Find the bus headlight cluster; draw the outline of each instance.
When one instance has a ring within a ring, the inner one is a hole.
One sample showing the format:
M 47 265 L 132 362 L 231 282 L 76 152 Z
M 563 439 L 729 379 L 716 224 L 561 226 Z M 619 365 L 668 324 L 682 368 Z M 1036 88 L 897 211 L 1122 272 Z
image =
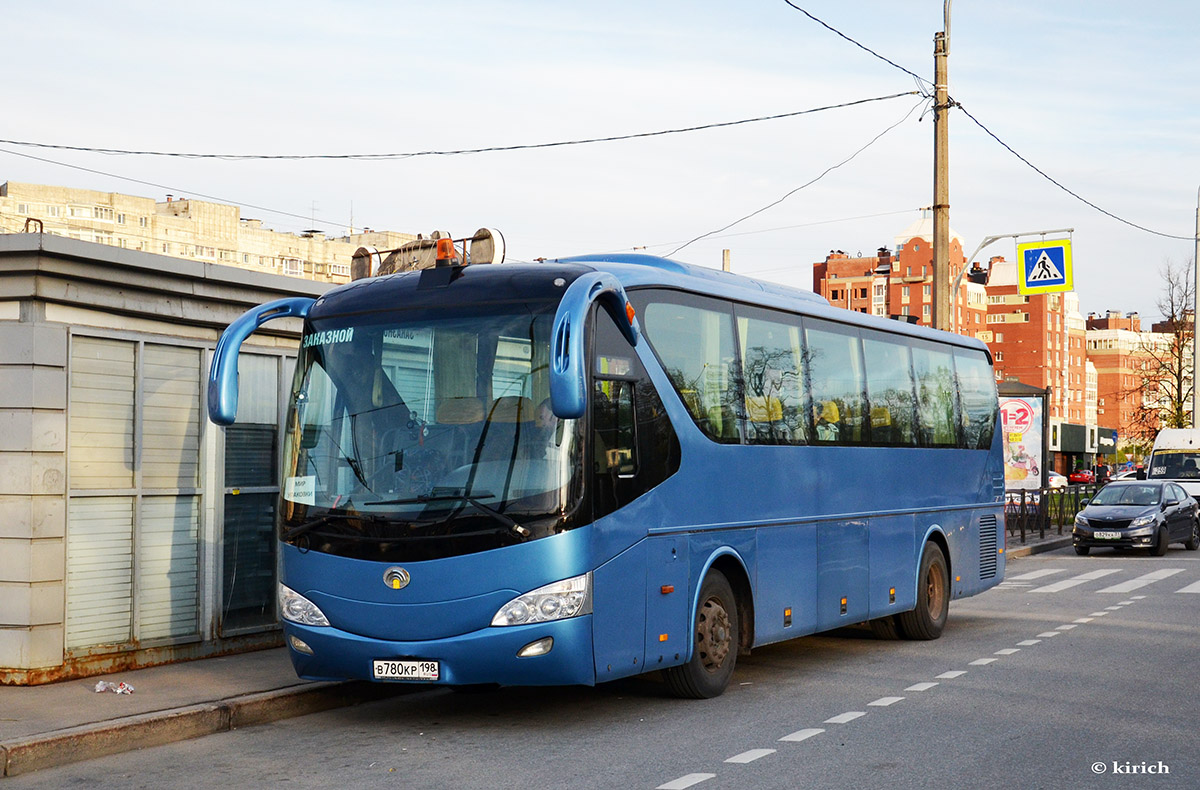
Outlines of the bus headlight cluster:
M 500 608 L 491 622 L 491 626 L 512 626 L 566 619 L 592 613 L 591 577 L 589 573 L 547 585 L 515 598 Z
M 316 605 L 303 596 L 282 584 L 278 584 L 278 599 L 280 614 L 285 620 L 308 626 L 329 626 L 330 624 L 326 617 Z

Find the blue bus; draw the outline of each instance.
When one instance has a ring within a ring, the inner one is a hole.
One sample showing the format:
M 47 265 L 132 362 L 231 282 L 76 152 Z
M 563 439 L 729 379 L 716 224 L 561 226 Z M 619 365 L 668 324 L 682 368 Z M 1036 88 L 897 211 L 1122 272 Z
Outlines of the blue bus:
M 296 673 L 307 679 L 359 679 L 462 686 L 594 684 L 660 669 L 673 694 L 697 699 L 720 695 L 740 656 L 759 646 L 867 621 L 881 638 L 936 639 L 943 631 L 950 600 L 980 593 L 1002 581 L 1004 469 L 992 359 L 980 341 L 833 307 L 812 293 L 648 255 L 580 256 L 526 264 L 455 264 L 357 280 L 315 299 L 285 299 L 250 310 L 224 332 L 214 356 L 207 407 L 214 423 L 231 424 L 237 415 L 237 354 L 244 339 L 266 320 L 303 317 L 303 332 L 286 421 L 278 514 L 279 608 Z

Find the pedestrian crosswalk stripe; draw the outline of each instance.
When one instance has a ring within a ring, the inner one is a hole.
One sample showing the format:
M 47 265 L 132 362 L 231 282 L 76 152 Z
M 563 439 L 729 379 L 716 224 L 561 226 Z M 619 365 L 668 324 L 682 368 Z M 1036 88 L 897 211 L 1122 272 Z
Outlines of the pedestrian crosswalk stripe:
M 1199 581 L 1192 584 L 1188 585 L 1183 588 L 1176 591 L 1178 593 L 1200 593 L 1200 581 Z
M 1028 581 L 1059 573 L 1063 573 L 1065 569 L 1052 569 L 1043 569 L 1029 572 L 1015 576 L 1007 577 L 1005 581 Z
M 1170 568 L 1158 570 L 1145 574 L 1134 579 L 1099 590 L 1098 593 L 1127 593 L 1182 572 L 1182 568 Z
M 1058 592 L 1111 574 L 1120 572 L 1122 569 L 1117 568 L 1113 569 L 1106 569 L 1089 572 L 1068 579 L 1031 590 L 1030 592 Z

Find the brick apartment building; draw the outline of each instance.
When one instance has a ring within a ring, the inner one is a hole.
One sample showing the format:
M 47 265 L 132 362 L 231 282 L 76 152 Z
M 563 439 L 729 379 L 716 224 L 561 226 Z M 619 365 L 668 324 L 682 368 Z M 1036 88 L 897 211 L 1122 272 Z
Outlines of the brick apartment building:
M 892 248 L 880 247 L 874 256 L 852 256 L 840 250 L 832 250 L 824 261 L 813 264 L 813 291 L 827 298 L 833 306 L 875 315 L 905 317 L 917 323 L 932 326 L 932 291 L 933 285 L 932 218 L 927 211 L 922 217 L 894 238 Z M 986 311 L 984 287 L 964 278 L 957 298 L 955 320 L 962 333 L 973 335 L 983 330 Z M 951 230 L 950 252 L 951 277 L 955 278 L 964 270 L 966 262 L 962 247 L 962 238 Z

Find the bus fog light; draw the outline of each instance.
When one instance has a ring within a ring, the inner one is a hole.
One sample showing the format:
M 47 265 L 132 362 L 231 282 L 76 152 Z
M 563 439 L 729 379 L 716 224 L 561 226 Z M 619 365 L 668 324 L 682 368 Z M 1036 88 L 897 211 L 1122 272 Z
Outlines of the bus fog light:
M 544 655 L 549 653 L 553 646 L 553 637 L 544 637 L 525 646 L 517 652 L 517 657 L 525 658 Z
M 280 616 L 286 620 L 304 625 L 320 627 L 328 627 L 330 623 L 318 607 L 306 598 L 280 583 L 278 589 L 278 597 Z
M 295 651 L 306 655 L 314 655 L 312 648 L 302 640 L 293 635 L 289 637 L 289 644 Z
M 547 585 L 518 597 L 501 607 L 491 622 L 491 626 L 512 626 L 566 619 L 592 613 L 591 572 L 576 577 Z

